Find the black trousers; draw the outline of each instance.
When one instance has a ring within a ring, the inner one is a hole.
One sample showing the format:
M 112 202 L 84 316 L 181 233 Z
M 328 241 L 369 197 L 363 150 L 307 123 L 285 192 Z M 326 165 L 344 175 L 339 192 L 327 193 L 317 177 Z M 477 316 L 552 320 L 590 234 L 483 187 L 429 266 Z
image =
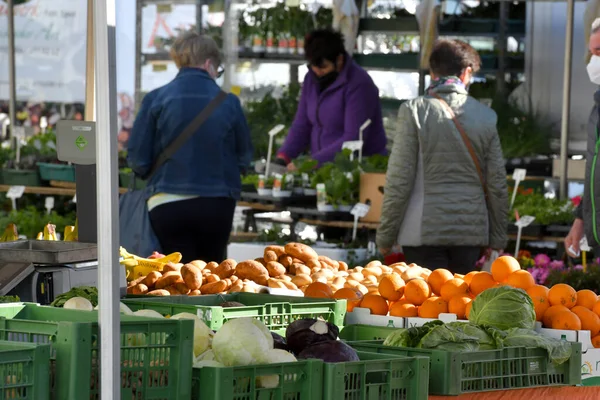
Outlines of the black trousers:
M 198 197 L 164 204 L 152 209 L 150 213 L 150 220 L 155 233 L 162 247 L 163 253 L 182 252 L 184 263 L 196 260 L 221 262 L 226 258 L 227 248 L 234 216 L 236 201 L 231 198 L 216 198 Z
M 447 269 L 453 273 L 466 274 L 474 270 L 477 262 L 481 257 L 481 247 L 473 246 L 450 246 L 446 247 L 438 246 L 430 246 L 408 247 L 402 246 L 407 263 L 413 263 L 431 270 L 442 268 Z

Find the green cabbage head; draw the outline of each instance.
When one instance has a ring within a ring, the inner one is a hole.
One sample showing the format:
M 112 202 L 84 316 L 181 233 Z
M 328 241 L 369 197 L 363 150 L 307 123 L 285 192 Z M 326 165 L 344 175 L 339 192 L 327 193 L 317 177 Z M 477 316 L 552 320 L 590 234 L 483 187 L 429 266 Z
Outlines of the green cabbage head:
M 469 321 L 477 325 L 486 326 L 490 326 L 502 330 L 507 330 L 514 328 L 534 329 L 536 318 L 533 302 L 530 297 L 525 291 L 507 286 L 500 286 L 488 289 L 478 295 L 473 302 L 469 317 Z

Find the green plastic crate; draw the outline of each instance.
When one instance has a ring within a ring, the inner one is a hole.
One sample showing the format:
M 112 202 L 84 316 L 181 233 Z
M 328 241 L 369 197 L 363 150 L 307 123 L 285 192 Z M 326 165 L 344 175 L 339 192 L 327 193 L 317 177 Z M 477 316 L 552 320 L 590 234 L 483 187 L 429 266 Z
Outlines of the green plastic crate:
M 38 170 L 25 170 L 7 169 L 3 169 L 1 174 L 2 178 L 2 182 L 4 185 L 15 186 L 19 185 L 31 187 L 38 187 L 42 185 Z
M 46 343 L 51 345 L 50 380 L 51 399 L 57 400 L 70 399 L 99 399 L 99 364 L 101 360 L 98 337 L 98 311 L 69 310 L 23 303 L 13 304 L 0 305 L 0 340 L 22 342 Z M 193 321 L 187 320 L 180 321 L 156 319 L 121 315 L 120 357 L 121 361 L 121 399 L 189 400 L 191 393 L 191 377 L 193 346 Z
M 319 360 L 302 360 L 297 362 L 276 364 L 232 367 L 223 368 L 215 367 L 193 368 L 192 400 L 215 400 L 234 399 L 265 400 L 321 400 L 323 392 L 323 362 Z M 256 377 L 275 375 L 279 376 L 279 381 L 277 386 L 273 388 L 257 388 Z
M 572 343 L 572 356 L 565 364 L 555 365 L 549 360 L 546 350 L 538 348 L 515 347 L 493 350 L 470 352 L 456 352 L 437 350 L 383 346 L 383 340 L 372 340 L 374 335 L 382 337 L 386 330 L 391 333 L 395 328 L 352 325 L 344 328 L 340 336 L 358 350 L 376 352 L 387 355 L 410 356 L 427 356 L 430 360 L 430 379 L 429 386 L 430 394 L 439 395 L 456 395 L 467 393 L 538 387 L 581 384 L 581 343 Z
M 369 350 L 365 351 L 352 345 L 357 351 L 360 362 L 324 363 L 324 381 L 323 400 L 369 400 L 373 399 L 382 400 L 427 400 L 428 396 L 429 374 L 429 360 L 425 357 L 400 357 L 390 354 L 378 354 Z
M 17 400 L 48 400 L 50 395 L 49 384 L 49 371 L 50 349 L 50 345 L 39 345 L 28 343 L 18 343 L 7 341 L 0 341 L 0 400 L 16 399 Z
M 249 317 L 259 318 L 271 331 L 279 333 L 284 332 L 288 325 L 297 319 L 321 317 L 339 327 L 343 326 L 344 319 L 346 312 L 346 300 L 320 299 L 266 294 L 244 293 L 234 293 L 225 295 L 183 296 L 141 296 L 124 299 L 121 301 L 134 311 L 141 309 L 152 309 L 164 315 L 172 315 L 184 312 L 188 312 L 199 316 L 212 330 L 217 330 L 227 321 L 234 318 Z M 231 301 L 242 303 L 246 307 L 220 308 L 221 303 Z
M 39 170 L 41 179 L 45 181 L 53 181 L 72 182 L 76 182 L 75 171 L 75 167 L 72 165 L 64 164 L 42 163 L 37 163 Z

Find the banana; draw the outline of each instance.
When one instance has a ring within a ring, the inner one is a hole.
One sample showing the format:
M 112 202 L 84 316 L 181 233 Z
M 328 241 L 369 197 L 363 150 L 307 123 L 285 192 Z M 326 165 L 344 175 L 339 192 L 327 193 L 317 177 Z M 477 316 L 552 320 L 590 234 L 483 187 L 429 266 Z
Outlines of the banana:
M 12 223 L 8 224 L 4 232 L 0 238 L 0 242 L 9 242 L 18 240 L 18 234 L 16 225 Z
M 66 241 L 74 241 L 73 238 L 72 234 L 73 234 L 75 227 L 73 226 L 66 226 L 64 232 L 64 236 L 63 240 Z
M 125 259 L 121 261 L 120 260 L 120 264 L 127 267 L 134 267 L 138 265 L 138 261 L 134 259 Z
M 49 223 L 44 227 L 43 240 L 53 241 L 57 241 L 56 230 L 56 226 L 50 223 Z
M 41 232 L 39 232 L 36 239 L 39 240 L 44 240 L 44 234 Z
M 179 263 L 182 258 L 182 254 L 178 252 L 172 253 L 164 257 L 157 259 L 151 259 L 140 257 L 136 255 L 130 253 L 122 247 L 120 249 L 120 255 L 125 259 L 134 259 L 138 261 L 140 265 L 155 266 L 160 265 L 159 272 L 164 265 L 170 262 L 175 263 Z

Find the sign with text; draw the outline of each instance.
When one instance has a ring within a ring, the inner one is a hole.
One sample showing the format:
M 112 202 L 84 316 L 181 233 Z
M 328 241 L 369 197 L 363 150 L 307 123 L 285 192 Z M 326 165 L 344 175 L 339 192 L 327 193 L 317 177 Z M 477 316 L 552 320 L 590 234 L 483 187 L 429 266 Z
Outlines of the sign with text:
M 68 0 L 29 0 L 14 7 L 16 61 L 17 79 L 17 97 L 19 101 L 83 102 L 85 97 L 86 32 L 87 26 L 87 2 Z M 7 26 L 6 22 L 8 7 L 5 1 L 0 1 L 0 16 L 4 21 L 0 26 L 0 37 L 4 43 L 0 46 L 0 65 L 4 66 L 8 65 Z M 0 99 L 9 99 L 9 89 L 8 68 L 2 67 L 0 71 Z

